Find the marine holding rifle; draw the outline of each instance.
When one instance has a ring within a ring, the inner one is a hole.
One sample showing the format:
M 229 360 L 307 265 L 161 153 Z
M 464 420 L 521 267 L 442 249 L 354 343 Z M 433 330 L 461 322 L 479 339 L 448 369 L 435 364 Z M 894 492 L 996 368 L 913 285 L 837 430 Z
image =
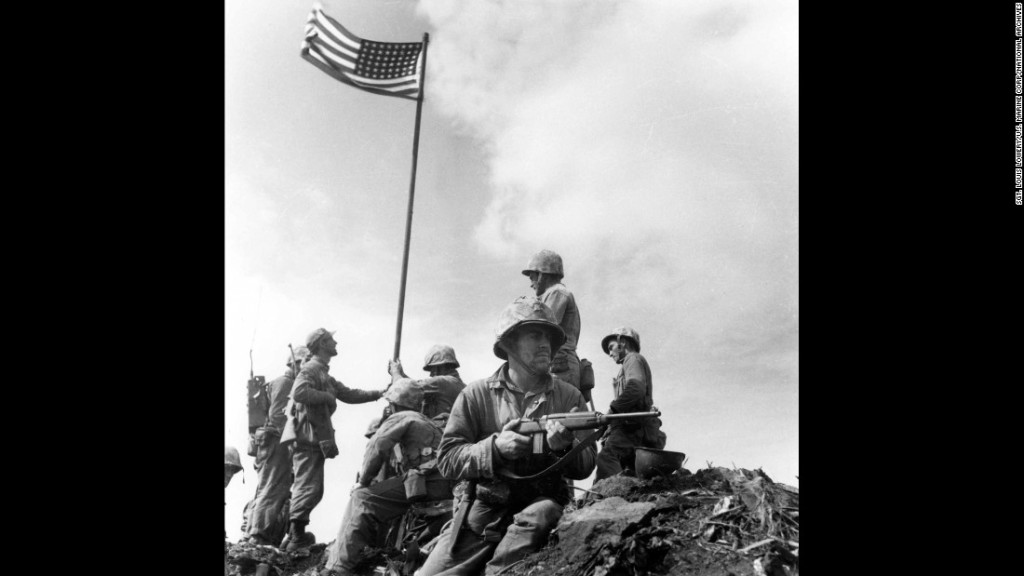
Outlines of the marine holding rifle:
M 604 337 L 601 342 L 602 350 L 621 367 L 613 381 L 614 397 L 609 409 L 609 414 L 653 411 L 653 382 L 651 370 L 647 361 L 640 353 L 640 337 L 636 331 L 628 327 L 621 327 Z M 660 429 L 662 421 L 658 418 L 628 420 L 611 422 L 603 439 L 602 449 L 597 458 L 597 471 L 594 482 L 635 467 L 635 449 L 639 446 L 660 449 L 665 447 L 666 436 Z
M 520 297 L 505 309 L 499 317 L 493 353 L 506 362 L 490 377 L 470 383 L 457 398 L 440 444 L 438 466 L 444 477 L 460 481 L 461 494 L 453 522 L 446 526 L 418 575 L 495 573 L 542 547 L 572 496 L 565 479 L 587 479 L 596 464 L 593 444 L 583 442 L 587 431 L 573 432 L 554 420 L 546 421 L 539 453 L 535 453 L 532 436 L 514 431 L 522 419 L 585 410 L 584 398 L 575 387 L 548 373 L 553 353 L 565 342 L 565 335 L 549 308 L 535 297 Z M 551 469 L 540 477 L 524 479 Z
M 338 354 L 333 333 L 319 327 L 306 338 L 308 354 L 294 383 L 286 412 L 287 419 L 280 444 L 292 444 L 292 462 L 294 478 L 291 494 L 291 508 L 287 552 L 293 552 L 315 543 L 314 535 L 305 531 L 312 511 L 322 499 L 324 491 L 324 467 L 326 459 L 333 458 L 339 454 L 331 418 L 337 407 L 337 400 L 350 404 L 366 403 L 381 399 L 385 389 L 375 390 L 350 389 L 328 374 L 330 359 Z

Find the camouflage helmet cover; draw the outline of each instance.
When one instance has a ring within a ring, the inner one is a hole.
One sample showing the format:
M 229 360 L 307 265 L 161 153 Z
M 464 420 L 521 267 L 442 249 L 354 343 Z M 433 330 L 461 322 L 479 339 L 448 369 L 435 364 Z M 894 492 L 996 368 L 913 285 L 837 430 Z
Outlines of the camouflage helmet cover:
M 225 446 L 225 465 L 231 465 L 236 467 L 242 470 L 243 467 L 240 460 L 240 456 L 238 450 L 231 446 Z
M 451 364 L 457 369 L 460 365 L 451 346 L 438 344 L 431 347 L 425 356 L 423 370 L 428 372 L 431 367 L 446 364 Z
M 424 395 L 422 389 L 416 381 L 410 378 L 402 378 L 393 383 L 383 397 L 388 401 L 396 405 L 415 410 L 420 410 Z
M 601 342 L 602 350 L 607 354 L 610 341 L 619 337 L 626 338 L 632 341 L 633 346 L 638 353 L 640 350 L 640 338 L 637 332 L 631 328 L 627 327 L 619 327 L 610 334 L 604 337 Z
M 529 276 L 530 272 L 536 272 L 556 275 L 560 277 L 564 276 L 562 259 L 560 255 L 550 250 L 545 249 L 538 252 L 531 257 L 526 267 L 522 272 L 523 275 Z
M 521 296 L 504 309 L 499 317 L 495 332 L 495 341 L 493 347 L 493 351 L 496 356 L 504 360 L 508 359 L 507 353 L 500 345 L 501 340 L 519 328 L 526 325 L 538 325 L 548 330 L 552 351 L 558 350 L 566 341 L 566 337 L 562 328 L 556 323 L 552 310 L 540 300 L 532 296 Z
M 336 331 L 328 331 L 324 328 L 321 327 L 316 329 L 307 336 L 305 345 L 307 346 L 310 351 L 314 350 L 316 346 L 324 337 L 333 335 Z

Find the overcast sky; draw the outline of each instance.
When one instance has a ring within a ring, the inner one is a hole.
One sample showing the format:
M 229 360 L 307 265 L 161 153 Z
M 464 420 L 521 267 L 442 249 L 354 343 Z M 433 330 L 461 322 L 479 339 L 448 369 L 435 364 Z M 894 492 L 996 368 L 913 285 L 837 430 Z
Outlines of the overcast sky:
M 563 255 L 565 283 L 575 294 L 583 320 L 578 354 L 594 363 L 596 409 L 607 412 L 616 365 L 600 351 L 600 338 L 623 324 L 636 329 L 653 372 L 655 404 L 663 411 L 668 449 L 686 452 L 690 471 L 711 465 L 762 468 L 774 480 L 798 486 L 798 19 L 796 0 L 720 1 L 646 0 L 333 0 L 323 9 L 358 36 L 376 41 L 411 42 L 430 34 L 401 355 L 409 376 L 422 377 L 423 354 L 436 342 L 454 346 L 467 382 L 488 376 L 502 363 L 491 351 L 497 314 L 517 296 L 533 293 L 521 271 L 533 253 L 545 247 Z M 416 103 L 372 94 L 337 82 L 299 57 L 310 0 L 226 0 L 225 45 L 225 442 L 240 448 L 246 469 L 225 491 L 228 539 L 237 541 L 242 508 L 256 489 L 252 458 L 244 455 L 247 436 L 245 393 L 251 348 L 256 372 L 270 380 L 283 373 L 289 343 L 298 344 L 317 326 L 337 331 L 339 350 L 330 373 L 352 388 L 381 389 L 394 345 Z M 342 454 L 326 464 L 326 497 L 313 513 L 309 528 L 322 543 L 334 538 L 365 447 L 364 431 L 384 403 L 340 405 L 333 418 Z

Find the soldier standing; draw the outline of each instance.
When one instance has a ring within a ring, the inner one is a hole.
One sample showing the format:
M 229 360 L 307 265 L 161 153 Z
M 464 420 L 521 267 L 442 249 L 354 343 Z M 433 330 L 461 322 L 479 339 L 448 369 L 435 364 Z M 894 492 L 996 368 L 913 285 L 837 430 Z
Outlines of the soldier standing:
M 646 412 L 653 408 L 653 381 L 650 367 L 647 361 L 640 353 L 640 337 L 636 331 L 628 327 L 621 327 L 601 339 L 602 350 L 621 367 L 613 381 L 614 399 L 610 404 L 609 413 Z M 597 470 L 595 482 L 621 472 L 624 468 L 635 469 L 635 447 L 644 446 L 660 449 L 664 447 L 666 439 L 665 434 L 660 431 L 661 421 L 658 417 L 637 422 L 629 421 L 615 421 L 609 427 L 604 437 L 601 450 L 597 457 Z
M 555 323 L 559 325 L 565 335 L 565 341 L 557 350 L 551 362 L 550 373 L 580 389 L 580 362 L 576 349 L 580 333 L 580 314 L 573 293 L 566 288 L 562 281 L 564 275 L 562 259 L 556 252 L 544 249 L 532 256 L 522 274 L 530 278 L 530 286 L 534 289 L 537 296 L 553 313 Z
M 286 424 L 280 444 L 291 444 L 294 480 L 292 486 L 290 519 L 287 552 L 292 552 L 315 543 L 315 536 L 305 531 L 312 511 L 322 499 L 324 490 L 324 467 L 326 459 L 339 455 L 331 418 L 337 407 L 337 400 L 350 404 L 365 403 L 381 399 L 384 390 L 350 389 L 328 374 L 330 359 L 338 354 L 333 333 L 319 327 L 307 337 L 306 344 L 308 355 L 294 383 L 290 398 Z
M 300 369 L 302 360 L 309 353 L 305 345 L 294 348 L 294 356 L 290 353 L 286 361 L 286 369 L 283 375 L 271 382 L 269 393 L 270 406 L 266 424 L 255 431 L 255 442 L 257 447 L 256 464 L 258 475 L 258 484 L 249 519 L 248 533 L 253 544 L 278 546 L 287 532 L 288 517 L 284 517 L 282 526 L 282 514 L 289 498 L 292 481 L 292 457 L 287 446 L 279 443 L 288 418 L 285 411 L 294 381 Z

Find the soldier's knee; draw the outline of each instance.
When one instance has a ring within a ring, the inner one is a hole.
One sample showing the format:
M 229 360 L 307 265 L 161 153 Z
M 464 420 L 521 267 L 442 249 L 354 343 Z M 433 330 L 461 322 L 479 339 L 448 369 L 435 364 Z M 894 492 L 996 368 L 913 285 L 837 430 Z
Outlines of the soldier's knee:
M 544 529 L 553 528 L 560 518 L 563 512 L 563 507 L 552 500 L 546 499 L 532 504 L 514 516 L 513 521 L 516 526 L 527 528 Z

